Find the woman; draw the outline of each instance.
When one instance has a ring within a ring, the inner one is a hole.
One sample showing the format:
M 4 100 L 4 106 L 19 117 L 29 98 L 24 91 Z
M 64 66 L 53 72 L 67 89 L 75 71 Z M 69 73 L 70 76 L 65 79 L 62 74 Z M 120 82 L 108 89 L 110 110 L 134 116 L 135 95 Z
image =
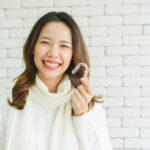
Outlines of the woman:
M 102 107 L 101 95 L 96 96 L 96 92 L 88 82 L 89 74 L 87 78 L 82 78 L 85 69 L 82 66 L 77 73 L 73 75 L 71 72 L 78 63 L 83 62 L 87 64 L 90 69 L 89 57 L 87 50 L 78 26 L 69 14 L 62 12 L 50 12 L 39 19 L 34 26 L 28 37 L 24 46 L 23 57 L 25 64 L 25 71 L 14 80 L 16 80 L 15 84 L 8 97 L 4 96 L 0 101 L 1 113 L 1 140 L 1 149 L 4 150 L 69 150 L 112 150 L 106 123 L 105 113 Z

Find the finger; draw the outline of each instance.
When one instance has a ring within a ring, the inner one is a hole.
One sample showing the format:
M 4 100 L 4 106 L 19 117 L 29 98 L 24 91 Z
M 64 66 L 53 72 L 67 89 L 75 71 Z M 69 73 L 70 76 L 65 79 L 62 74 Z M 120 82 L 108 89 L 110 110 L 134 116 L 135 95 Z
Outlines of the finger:
M 90 96 L 84 88 L 83 85 L 79 85 L 78 87 L 78 91 L 79 90 L 81 94 L 88 103 L 89 101 L 91 96 Z
M 75 92 L 74 93 L 78 101 L 83 104 L 84 102 L 85 104 L 85 100 L 84 99 L 78 90 L 79 89 L 75 89 Z
M 92 96 L 94 96 L 94 93 L 92 87 L 87 80 L 86 82 L 86 79 L 82 78 L 81 78 L 81 82 L 82 84 L 85 88 L 86 90 L 87 88 L 88 93 Z
M 83 78 L 86 79 L 84 80 L 88 81 L 88 77 L 87 76 Z
M 76 94 L 72 94 L 71 99 L 73 108 L 74 107 L 79 107 L 79 102 L 75 95 Z

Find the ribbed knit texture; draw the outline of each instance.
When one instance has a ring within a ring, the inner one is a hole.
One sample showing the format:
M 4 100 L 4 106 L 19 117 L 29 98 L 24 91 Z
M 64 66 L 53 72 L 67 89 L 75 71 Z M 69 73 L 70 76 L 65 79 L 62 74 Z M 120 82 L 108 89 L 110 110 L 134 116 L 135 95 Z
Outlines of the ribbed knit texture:
M 74 123 L 74 128 L 78 138 L 79 142 L 79 150 L 112 150 L 112 145 L 111 145 L 108 131 L 105 113 L 103 106 L 103 104 L 95 103 L 94 107 L 87 113 L 81 116 L 76 117 L 72 117 L 73 125 Z M 33 130 L 34 136 L 33 134 L 35 145 L 36 145 L 35 150 L 49 150 L 49 141 L 52 130 L 51 129 L 54 120 L 57 112 L 59 108 L 57 107 L 54 109 L 48 109 L 43 105 L 42 105 L 37 101 L 29 101 L 33 104 L 32 105 Z M 4 96 L 2 100 L 0 97 L 0 146 L 1 150 L 6 150 L 4 147 L 4 141 L 2 140 L 5 135 L 6 134 L 4 129 L 5 125 L 7 122 L 7 113 L 8 113 L 10 109 L 5 100 L 6 100 L 6 96 Z M 66 104 L 70 102 L 69 100 Z M 69 150 L 71 149 L 67 149 L 65 150 Z M 1 117 L 4 116 L 6 117 Z

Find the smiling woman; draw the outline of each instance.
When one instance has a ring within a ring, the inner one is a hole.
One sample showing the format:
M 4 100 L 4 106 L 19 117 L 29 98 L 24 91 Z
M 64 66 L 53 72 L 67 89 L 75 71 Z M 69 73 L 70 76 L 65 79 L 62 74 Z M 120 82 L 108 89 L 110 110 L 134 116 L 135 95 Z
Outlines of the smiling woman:
M 50 92 L 54 92 L 54 94 L 57 90 L 57 87 L 59 83 L 62 79 L 63 77 L 63 73 L 66 71 L 70 64 L 72 56 L 73 51 L 72 48 L 72 37 L 70 28 L 64 23 L 62 22 L 56 22 L 52 21 L 52 22 L 46 24 L 43 28 L 36 43 L 34 53 L 34 61 L 36 66 L 38 70 L 38 74 L 39 76 L 44 82 L 48 87 Z
M 79 27 L 71 16 L 64 12 L 50 12 L 39 19 L 34 26 L 29 35 L 23 49 L 23 57 L 25 64 L 25 69 L 23 73 L 13 80 L 16 80 L 15 84 L 9 95 L 2 98 L 0 106 L 2 107 L 0 114 L 3 116 L 7 114 L 7 117 L 2 118 L 0 124 L 0 139 L 4 139 L 0 143 L 3 150 L 80 150 L 112 150 L 107 127 L 105 114 L 102 106 L 101 93 L 96 94 L 96 92 L 88 81 L 89 77 L 89 72 L 87 77 L 83 78 L 82 77 L 84 73 L 84 67 L 81 67 L 76 74 L 72 74 L 72 71 L 78 63 L 86 63 L 90 70 L 89 56 L 83 39 Z

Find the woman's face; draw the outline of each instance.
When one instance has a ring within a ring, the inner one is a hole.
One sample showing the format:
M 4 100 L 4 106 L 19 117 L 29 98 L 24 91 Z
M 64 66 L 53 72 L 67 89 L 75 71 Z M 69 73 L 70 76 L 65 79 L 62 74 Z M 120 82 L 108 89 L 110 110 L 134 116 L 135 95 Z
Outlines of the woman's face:
M 72 48 L 72 34 L 70 29 L 65 23 L 61 22 L 50 22 L 44 26 L 40 34 L 36 44 L 35 46 L 34 55 L 34 61 L 36 66 L 38 70 L 38 74 L 42 77 L 47 78 L 62 78 L 65 71 L 66 71 L 70 64 L 72 56 L 73 51 Z

